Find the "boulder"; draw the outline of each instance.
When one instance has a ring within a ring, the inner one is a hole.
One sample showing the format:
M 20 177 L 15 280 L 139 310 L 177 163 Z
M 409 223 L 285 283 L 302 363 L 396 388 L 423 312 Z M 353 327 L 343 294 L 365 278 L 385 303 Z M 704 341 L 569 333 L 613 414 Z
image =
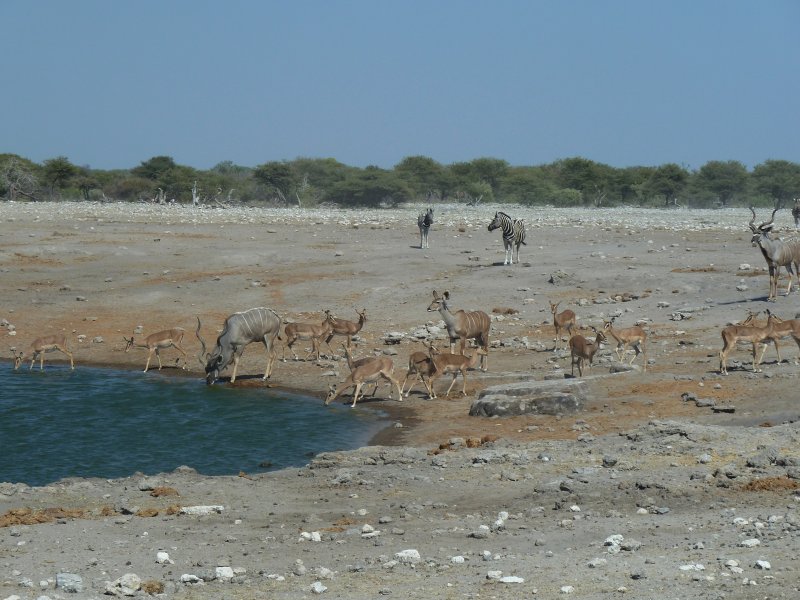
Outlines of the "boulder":
M 480 392 L 477 400 L 473 402 L 469 414 L 473 416 L 512 416 L 524 414 L 542 414 L 553 415 L 578 412 L 583 409 L 588 398 L 588 386 L 584 380 L 570 379 L 568 380 L 527 381 L 487 387 Z

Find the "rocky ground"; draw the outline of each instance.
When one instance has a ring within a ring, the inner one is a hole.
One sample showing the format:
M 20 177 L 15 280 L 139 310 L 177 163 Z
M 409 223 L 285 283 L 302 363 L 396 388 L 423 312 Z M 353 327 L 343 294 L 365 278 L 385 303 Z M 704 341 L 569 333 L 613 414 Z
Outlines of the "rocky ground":
M 144 354 L 125 354 L 122 337 L 139 325 L 145 334 L 176 325 L 193 332 L 196 314 L 202 320 L 204 338 L 212 340 L 228 313 L 268 305 L 288 319 L 318 321 L 326 307 L 345 317 L 366 306 L 369 320 L 357 339 L 356 354 L 384 353 L 393 357 L 399 374 L 420 339 L 441 336 L 439 314 L 426 312 L 433 290 L 450 290 L 455 308 L 518 311 L 494 315 L 488 373 L 469 372 L 468 397 L 434 400 L 416 392 L 401 403 L 386 398 L 386 387 L 355 410 L 387 410 L 395 423 L 365 449 L 318 456 L 301 469 L 226 477 L 202 477 L 189 470 L 117 480 L 65 480 L 39 489 L 6 482 L 0 489 L 0 598 L 79 597 L 156 593 L 178 598 L 404 597 L 411 598 L 633 597 L 638 598 L 795 598 L 800 592 L 797 567 L 798 435 L 796 396 L 798 368 L 791 360 L 778 365 L 770 348 L 761 374 L 750 373 L 746 348 L 733 352 L 729 377 L 718 375 L 721 327 L 768 306 L 784 319 L 796 316 L 798 294 L 767 304 L 763 258 L 749 243 L 749 211 L 508 209 L 529 223 L 520 265 L 504 266 L 500 235 L 485 230 L 497 207 L 437 206 L 430 249 L 420 250 L 415 207 L 383 211 L 200 209 L 182 207 L 0 203 L 1 344 L 23 350 L 35 336 L 66 332 L 78 363 L 143 368 Z M 641 322 L 648 331 L 648 369 L 609 375 L 615 360 L 611 347 L 600 350 L 587 381 L 590 398 L 579 414 L 480 418 L 467 414 L 480 389 L 510 380 L 555 378 L 570 370 L 568 356 L 554 352 L 549 299 L 574 310 L 584 328 L 614 316 L 621 327 Z M 343 379 L 347 366 L 329 351 L 321 361 L 279 361 L 270 384 L 323 396 L 329 384 Z M 262 385 L 263 348 L 247 350 L 236 385 Z M 784 358 L 797 356 L 791 339 L 781 347 Z M 198 352 L 196 341 L 187 336 L 187 351 Z

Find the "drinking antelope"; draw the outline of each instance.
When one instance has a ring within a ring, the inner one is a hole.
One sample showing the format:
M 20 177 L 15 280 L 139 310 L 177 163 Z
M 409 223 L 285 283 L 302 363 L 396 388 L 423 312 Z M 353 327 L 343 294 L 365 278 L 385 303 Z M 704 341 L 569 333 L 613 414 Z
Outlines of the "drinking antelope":
M 394 367 L 392 360 L 388 357 L 383 356 L 375 359 L 355 368 L 350 374 L 338 387 L 330 385 L 328 394 L 324 402 L 326 406 L 343 392 L 351 387 L 354 387 L 353 401 L 350 408 L 355 407 L 357 401 L 362 387 L 365 383 L 383 378 L 396 386 L 398 394 L 398 401 L 402 401 L 402 394 L 399 382 L 392 376 Z
M 285 351 L 287 347 L 291 350 L 294 356 L 295 360 L 300 360 L 293 347 L 294 343 L 298 340 L 310 340 L 313 348 L 309 351 L 304 360 L 308 360 L 312 353 L 316 353 L 316 360 L 320 359 L 320 346 L 323 339 L 329 336 L 333 329 L 333 317 L 329 310 L 324 310 L 325 318 L 321 324 L 303 323 L 290 323 L 286 325 L 284 331 L 286 339 L 283 349 L 282 361 L 285 361 Z
M 758 368 L 761 360 L 756 357 L 758 344 L 764 345 L 764 340 L 768 338 L 772 333 L 774 324 L 779 321 L 768 309 L 767 311 L 768 317 L 766 326 L 753 326 L 733 325 L 725 327 L 721 332 L 721 336 L 723 340 L 723 347 L 719 354 L 720 358 L 720 374 L 724 375 L 728 375 L 727 364 L 727 355 L 736 346 L 737 342 L 749 342 L 752 344 L 753 366 L 753 372 L 761 372 Z
M 67 346 L 66 336 L 63 334 L 55 334 L 35 339 L 31 344 L 27 352 L 22 352 L 14 356 L 14 370 L 17 370 L 22 363 L 30 356 L 31 363 L 29 369 L 32 370 L 35 360 L 40 358 L 40 370 L 43 370 L 44 357 L 45 353 L 56 351 L 63 353 L 69 358 L 71 369 L 74 369 L 73 355 L 69 350 Z
M 350 347 L 352 341 L 352 337 L 360 332 L 367 320 L 366 311 L 366 307 L 362 310 L 355 309 L 359 319 L 355 322 L 344 319 L 333 317 L 331 321 L 332 329 L 325 341 L 329 348 L 331 339 L 336 335 L 347 336 L 347 346 Z
M 145 348 L 149 350 L 144 373 L 148 371 L 151 360 L 154 354 L 158 361 L 158 369 L 162 370 L 162 365 L 160 357 L 160 350 L 172 347 L 178 350 L 184 358 L 184 371 L 187 367 L 186 362 L 186 353 L 180 345 L 183 339 L 185 332 L 183 328 L 178 327 L 157 332 L 150 335 L 145 338 L 144 343 L 137 343 L 134 339 L 135 334 L 130 338 L 122 337 L 126 342 L 125 352 L 127 352 L 133 347 Z M 176 361 L 176 366 L 180 360 L 180 356 Z
M 572 310 L 566 309 L 559 313 L 556 312 L 560 302 L 554 303 L 548 301 L 550 305 L 550 309 L 553 315 L 553 321 L 555 329 L 556 338 L 553 353 L 557 350 L 561 336 L 560 332 L 562 328 L 565 329 L 570 337 L 572 336 L 572 329 L 575 325 L 576 321 L 576 315 Z
M 590 340 L 579 334 L 576 334 L 570 337 L 568 344 L 570 348 L 571 356 L 571 374 L 574 378 L 574 368 L 577 363 L 579 373 L 579 377 L 582 377 L 582 368 L 584 361 L 588 360 L 590 372 L 592 365 L 594 356 L 601 347 L 602 342 L 605 342 L 607 339 L 603 332 L 598 330 L 594 327 L 590 327 L 596 335 L 594 340 Z
M 370 356 L 354 359 L 351 353 L 351 349 L 344 344 L 340 344 L 344 350 L 348 367 L 351 372 L 355 369 L 369 362 L 378 358 L 377 356 Z M 374 396 L 378 388 L 379 383 L 377 380 L 372 383 L 374 383 L 374 387 L 370 395 Z
M 433 223 L 433 208 L 429 207 L 425 213 L 420 213 L 417 222 L 420 233 L 420 249 L 429 248 L 428 240 L 428 236 L 430 228 Z
M 481 370 L 486 371 L 488 367 L 488 357 L 489 335 L 491 324 L 491 319 L 485 312 L 481 311 L 466 312 L 461 309 L 453 313 L 449 309 L 448 304 L 450 297 L 449 291 L 445 291 L 441 296 L 433 289 L 433 299 L 427 308 L 428 312 L 438 311 L 445 322 L 449 335 L 451 353 L 455 352 L 455 340 L 460 339 L 460 354 L 464 354 L 466 340 L 475 338 L 477 345 L 485 351 L 481 355 Z
M 429 395 L 431 399 L 437 398 L 434 387 L 435 381 L 444 374 L 452 374 L 452 380 L 444 396 L 449 396 L 451 390 L 459 373 L 462 375 L 462 395 L 466 397 L 466 386 L 467 382 L 466 373 L 468 369 L 473 369 L 477 366 L 479 359 L 486 355 L 486 350 L 480 347 L 471 355 L 440 353 L 436 354 L 430 353 L 430 358 L 433 363 L 434 371 L 430 376 L 428 382 Z
M 517 262 L 519 263 L 519 249 L 521 245 L 526 244 L 525 240 L 526 234 L 525 229 L 524 220 L 520 219 L 513 219 L 505 213 L 498 211 L 491 222 L 488 227 L 488 231 L 493 231 L 494 229 L 501 228 L 505 254 L 504 265 L 514 263 L 514 250 L 516 249 Z
M 627 350 L 631 345 L 636 352 L 629 362 L 631 366 L 640 353 L 643 355 L 643 371 L 646 371 L 647 365 L 646 348 L 645 346 L 647 334 L 640 326 L 636 325 L 631 327 L 620 329 L 614 329 L 613 324 L 615 317 L 610 320 L 604 322 L 604 331 L 607 336 L 610 335 L 617 342 L 616 353 L 620 362 L 624 362 L 623 357 Z
M 759 247 L 767 263 L 770 279 L 768 301 L 776 301 L 781 266 L 785 266 L 789 274 L 789 284 L 787 288 L 786 295 L 791 292 L 793 281 L 793 270 L 800 286 L 800 240 L 792 239 L 785 241 L 771 237 L 775 215 L 779 208 L 774 208 L 770 221 L 754 226 L 756 215 L 754 209 L 750 207 L 753 216 L 749 224 L 752 233 L 751 244 Z
M 274 347 L 275 339 L 279 338 L 281 319 L 273 309 L 262 307 L 232 314 L 225 321 L 222 332 L 217 339 L 214 350 L 210 353 L 206 353 L 206 345 L 200 334 L 201 323 L 199 317 L 196 331 L 196 335 L 202 346 L 201 355 L 197 356 L 203 364 L 202 356 L 205 355 L 206 384 L 212 384 L 219 376 L 220 372 L 233 362 L 234 367 L 230 382 L 235 383 L 238 364 L 245 347 L 251 343 L 261 341 L 264 345 L 268 354 L 267 365 L 263 379 L 267 380 L 270 376 L 276 352 Z

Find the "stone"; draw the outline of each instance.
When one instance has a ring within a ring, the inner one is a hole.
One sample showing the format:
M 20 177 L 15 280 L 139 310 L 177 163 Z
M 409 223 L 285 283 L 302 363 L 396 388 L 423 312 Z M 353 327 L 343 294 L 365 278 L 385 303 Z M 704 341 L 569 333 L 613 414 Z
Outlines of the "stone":
M 525 414 L 541 414 L 554 415 L 577 412 L 583 409 L 589 397 L 587 383 L 582 380 L 550 380 L 548 381 L 526 381 L 487 387 L 479 393 L 478 399 L 472 403 L 469 414 L 473 416 L 513 416 Z

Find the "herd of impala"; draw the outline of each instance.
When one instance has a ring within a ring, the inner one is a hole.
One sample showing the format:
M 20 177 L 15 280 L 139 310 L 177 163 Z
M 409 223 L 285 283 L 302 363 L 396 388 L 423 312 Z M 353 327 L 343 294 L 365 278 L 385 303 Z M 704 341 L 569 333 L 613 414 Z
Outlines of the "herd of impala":
M 366 309 L 357 312 L 358 321 L 337 318 L 327 309 L 322 323 L 284 323 L 284 338 L 280 338 L 280 329 L 284 322 L 272 309 L 261 307 L 230 315 L 226 320 L 212 352 L 206 352 L 206 343 L 200 335 L 201 323 L 197 318 L 196 336 L 203 347 L 198 358 L 205 367 L 207 383 L 211 384 L 218 378 L 221 371 L 233 363 L 231 383 L 235 382 L 239 360 L 246 346 L 254 342 L 263 342 L 267 351 L 267 364 L 263 379 L 269 379 L 276 354 L 275 339 L 283 340 L 282 360 L 286 362 L 286 349 L 291 350 L 295 360 L 300 360 L 293 346 L 298 341 L 311 342 L 312 347 L 305 357 L 319 360 L 323 341 L 333 353 L 330 343 L 335 335 L 347 337 L 343 346 L 350 373 L 338 386 L 331 385 L 325 401 L 326 406 L 348 389 L 354 388 L 351 406 L 355 406 L 365 384 L 374 382 L 373 396 L 380 380 L 385 380 L 396 388 L 399 401 L 420 381 L 425 387 L 429 398 L 437 398 L 433 385 L 441 376 L 450 374 L 452 379 L 445 395 L 449 396 L 458 375 L 462 376 L 462 395 L 466 395 L 466 371 L 480 366 L 481 370 L 488 370 L 490 318 L 484 311 L 450 310 L 450 292 L 437 293 L 434 289 L 428 312 L 439 312 L 446 326 L 450 345 L 449 352 L 442 352 L 432 343 L 427 344 L 424 351 L 414 351 L 409 358 L 407 372 L 402 384 L 395 378 L 393 360 L 387 356 L 376 356 L 354 359 L 351 353 L 352 338 L 360 332 L 367 320 Z M 557 311 L 561 302 L 549 302 L 555 333 L 554 353 L 558 350 L 563 330 L 568 335 L 572 377 L 576 366 L 580 377 L 586 364 L 591 371 L 593 358 L 604 342 L 615 341 L 617 358 L 622 363 L 630 347 L 633 351 L 629 365 L 642 353 L 642 370 L 647 371 L 646 340 L 648 335 L 640 325 L 616 329 L 613 318 L 604 322 L 602 329 L 591 327 L 594 337 L 588 338 L 573 332 L 577 319 L 574 310 Z M 767 321 L 762 324 L 756 321 L 757 313 L 752 313 L 740 324 L 726 326 L 721 332 L 723 347 L 719 354 L 719 373 L 727 375 L 727 355 L 740 343 L 752 344 L 753 371 L 758 372 L 768 344 L 774 344 L 780 364 L 779 341 L 792 336 L 800 351 L 800 319 L 782 320 L 767 310 Z M 769 301 L 776 301 L 780 268 L 784 266 L 790 274 L 787 295 L 791 292 L 793 273 L 800 280 L 800 240 L 782 240 L 772 235 L 775 209 L 770 220 L 755 226 L 756 211 L 751 207 L 752 246 L 759 247 L 767 263 L 770 276 Z M 187 355 L 181 345 L 186 330 L 177 327 L 150 334 L 142 342 L 124 336 L 126 352 L 135 347 L 148 350 L 144 372 L 148 371 L 153 355 L 162 369 L 160 351 L 174 347 L 181 355 L 187 369 Z M 63 333 L 34 339 L 28 351 L 14 355 L 14 370 L 30 358 L 30 370 L 38 358 L 43 371 L 45 353 L 58 351 L 67 356 L 74 370 L 74 361 Z M 430 227 L 420 214 L 421 247 L 427 247 L 427 231 Z M 476 350 L 470 355 L 465 352 L 467 340 L 475 340 Z M 795 222 L 800 228 L 800 201 L 795 201 Z M 428 213 L 432 224 L 432 208 Z M 457 353 L 455 346 L 458 340 L 460 345 Z M 414 376 L 407 390 L 405 386 Z

